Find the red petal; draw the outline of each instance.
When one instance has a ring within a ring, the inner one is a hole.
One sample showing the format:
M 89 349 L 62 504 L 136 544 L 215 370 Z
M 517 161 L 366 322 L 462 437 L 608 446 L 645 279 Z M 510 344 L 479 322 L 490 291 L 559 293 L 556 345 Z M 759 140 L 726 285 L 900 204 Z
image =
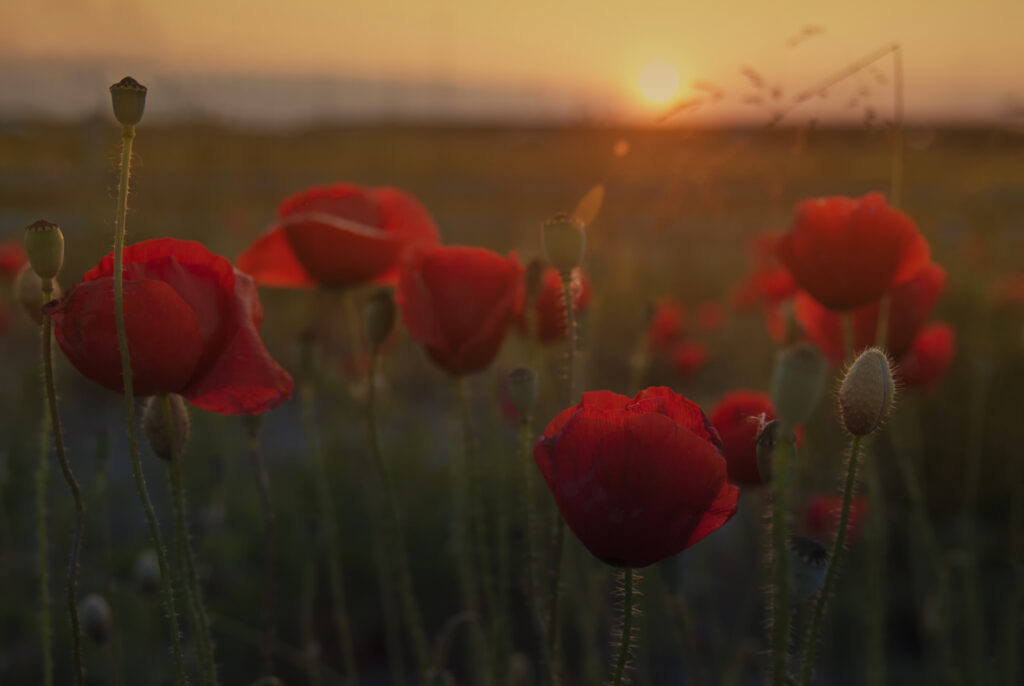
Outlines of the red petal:
M 283 228 L 278 226 L 266 233 L 251 244 L 236 260 L 237 268 L 251 276 L 262 286 L 301 289 L 315 288 L 317 283 L 308 273 L 299 261 L 291 247 Z
M 956 334 L 952 326 L 944 322 L 938 322 L 923 329 L 919 332 L 909 353 L 901 359 L 897 368 L 898 376 L 906 386 L 928 390 L 934 387 L 945 375 L 955 356 L 956 350 Z
M 757 452 L 756 439 L 764 423 L 775 418 L 770 396 L 765 393 L 743 390 L 736 390 L 725 395 L 710 413 L 710 421 L 717 431 L 722 441 L 722 451 L 727 463 L 729 480 L 735 483 L 750 485 L 759 485 L 763 483 L 757 464 Z

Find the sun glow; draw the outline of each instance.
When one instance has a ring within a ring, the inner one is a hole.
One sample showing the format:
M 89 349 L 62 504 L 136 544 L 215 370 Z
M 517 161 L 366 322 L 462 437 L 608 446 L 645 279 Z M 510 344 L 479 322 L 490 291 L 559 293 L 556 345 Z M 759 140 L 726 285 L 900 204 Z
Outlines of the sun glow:
M 638 84 L 641 92 L 650 100 L 657 103 L 665 102 L 674 96 L 680 87 L 680 75 L 677 69 L 670 63 L 663 61 L 656 61 L 648 64 L 643 68 L 638 77 Z

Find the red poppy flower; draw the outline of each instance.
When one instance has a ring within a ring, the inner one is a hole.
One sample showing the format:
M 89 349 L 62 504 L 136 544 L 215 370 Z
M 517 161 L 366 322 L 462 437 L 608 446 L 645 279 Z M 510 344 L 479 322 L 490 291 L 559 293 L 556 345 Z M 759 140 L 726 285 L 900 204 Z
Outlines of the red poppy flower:
M 889 307 L 887 335 L 885 346 L 890 355 L 898 360 L 913 346 L 915 337 L 928 320 L 946 281 L 946 270 L 939 265 L 930 262 L 910 280 L 892 290 Z M 845 357 L 842 318 L 847 315 L 828 310 L 805 292 L 797 295 L 796 318 L 810 340 L 819 346 L 832 364 L 840 364 Z M 857 352 L 875 344 L 880 304 L 876 302 L 853 310 L 854 347 Z
M 535 309 L 536 333 L 538 340 L 542 342 L 555 342 L 566 338 L 564 302 L 561 279 L 556 268 L 549 268 L 544 272 L 541 288 L 536 297 Z M 574 268 L 572 275 L 572 292 L 575 311 L 579 313 L 585 311 L 591 299 L 591 288 L 589 280 L 580 268 Z
M 489 365 L 497 355 L 506 333 L 522 306 L 524 295 L 523 270 L 514 254 L 506 258 L 483 248 L 434 246 L 413 250 L 402 264 L 396 300 L 402 311 L 402 319 L 411 336 L 425 347 L 432 360 L 449 373 L 459 375 L 480 371 Z
M 278 225 L 258 239 L 238 258 L 238 266 L 262 285 L 293 288 L 344 287 L 373 280 L 378 283 L 393 283 L 397 280 L 398 266 L 402 253 L 411 246 L 438 243 L 438 229 L 426 209 L 412 196 L 398 189 L 389 187 L 368 188 L 347 184 L 331 186 L 315 187 L 285 200 L 278 209 Z
M 841 513 L 842 497 L 837 495 L 821 495 L 810 498 L 805 505 L 804 516 L 804 525 L 807 532 L 810 536 L 817 537 L 834 536 L 837 532 Z M 854 496 L 851 501 L 850 509 L 847 524 L 847 541 L 852 540 L 859 533 L 861 524 L 868 509 L 867 498 Z
M 9 280 L 14 280 L 19 274 L 28 261 L 26 252 L 23 241 L 10 241 L 0 244 L 0 275 Z
M 682 304 L 673 298 L 665 297 L 658 300 L 653 310 L 648 328 L 648 341 L 650 349 L 654 351 L 666 351 L 682 336 L 684 329 L 684 310 Z
M 906 386 L 928 390 L 934 387 L 944 376 L 955 357 L 956 345 L 956 335 L 952 326 L 944 321 L 927 326 L 919 332 L 910 351 L 900 359 L 897 369 L 897 375 Z
M 733 290 L 733 306 L 739 311 L 749 310 L 759 303 L 766 305 L 776 305 L 787 300 L 796 294 L 798 287 L 787 269 L 780 265 L 775 253 L 781 236 L 773 233 L 763 232 L 752 237 L 748 243 L 752 266 L 751 272 Z
M 780 261 L 790 272 L 799 286 L 826 307 L 833 310 L 847 310 L 876 301 L 886 292 L 912 278 L 929 260 L 930 250 L 927 242 L 907 215 L 889 207 L 881 193 L 871 193 L 861 198 L 831 197 L 803 201 L 797 208 L 794 223 L 780 241 L 777 251 Z
M 703 343 L 691 341 L 676 343 L 672 348 L 670 356 L 671 365 L 681 376 L 688 377 L 694 374 L 707 364 L 709 357 L 709 350 Z
M 269 355 L 258 334 L 263 314 L 254 281 L 197 242 L 158 238 L 126 247 L 124 253 L 124 292 L 125 314 L 135 394 L 139 396 L 177 392 L 198 407 L 223 414 L 259 414 L 291 397 L 292 379 Z M 121 361 L 116 332 L 113 293 L 113 254 L 109 254 L 61 299 L 44 308 L 55 324 L 56 340 L 72 364 L 85 376 L 110 389 L 122 391 Z
M 700 327 L 705 330 L 713 332 L 718 330 L 723 326 L 725 319 L 725 310 L 719 303 L 712 301 L 705 301 L 698 306 L 696 314 L 696 319 Z
M 644 389 L 632 399 L 606 390 L 584 393 L 580 403 L 561 412 L 548 425 L 534 449 L 534 457 L 569 528 L 597 558 L 609 564 L 642 568 L 682 551 L 723 525 L 736 511 L 738 488 L 728 482 L 717 434 L 697 405 L 665 387 Z
M 757 464 L 756 438 L 764 424 L 776 418 L 769 394 L 760 392 L 745 390 L 736 390 L 725 395 L 710 413 L 710 421 L 722 439 L 722 453 L 728 465 L 728 477 L 731 482 L 746 485 L 759 485 L 763 483 Z

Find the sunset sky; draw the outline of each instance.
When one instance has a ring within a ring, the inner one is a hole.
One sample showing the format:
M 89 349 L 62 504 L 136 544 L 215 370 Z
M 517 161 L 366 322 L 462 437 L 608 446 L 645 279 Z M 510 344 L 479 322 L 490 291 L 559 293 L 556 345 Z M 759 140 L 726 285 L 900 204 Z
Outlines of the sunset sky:
M 880 47 L 897 40 L 904 52 L 908 119 L 1004 119 L 1024 107 L 1023 49 L 1024 3 L 1020 0 L 852 2 L 805 1 L 629 2 L 522 0 L 498 3 L 449 0 L 378 0 L 360 3 L 319 0 L 176 0 L 7 0 L 0 8 L 0 116 L 29 113 L 74 117 L 99 106 L 92 79 L 112 81 L 129 72 L 152 87 L 152 111 L 170 116 L 199 112 L 240 120 L 269 121 L 331 115 L 396 118 L 499 116 L 650 122 L 674 103 L 707 93 L 693 84 L 702 79 L 723 89 L 721 100 L 675 118 L 710 122 L 763 117 L 769 109 Z M 803 105 L 799 116 L 858 117 L 868 106 L 882 118 L 891 115 L 893 60 L 885 59 L 875 69 L 841 83 L 825 98 Z M 642 91 L 639 77 L 645 65 L 665 61 L 678 71 L 680 88 L 665 104 L 653 103 Z M 749 66 L 765 81 L 761 90 L 741 71 Z

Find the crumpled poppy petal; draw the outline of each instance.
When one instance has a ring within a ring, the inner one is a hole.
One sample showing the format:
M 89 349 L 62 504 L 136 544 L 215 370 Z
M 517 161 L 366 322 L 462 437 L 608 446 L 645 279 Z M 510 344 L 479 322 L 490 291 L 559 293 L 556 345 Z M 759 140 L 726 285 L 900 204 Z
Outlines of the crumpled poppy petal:
M 309 274 L 295 255 L 282 227 L 276 226 L 255 241 L 237 258 L 236 263 L 239 269 L 253 277 L 259 285 L 270 287 L 305 289 L 315 288 L 318 284 Z

